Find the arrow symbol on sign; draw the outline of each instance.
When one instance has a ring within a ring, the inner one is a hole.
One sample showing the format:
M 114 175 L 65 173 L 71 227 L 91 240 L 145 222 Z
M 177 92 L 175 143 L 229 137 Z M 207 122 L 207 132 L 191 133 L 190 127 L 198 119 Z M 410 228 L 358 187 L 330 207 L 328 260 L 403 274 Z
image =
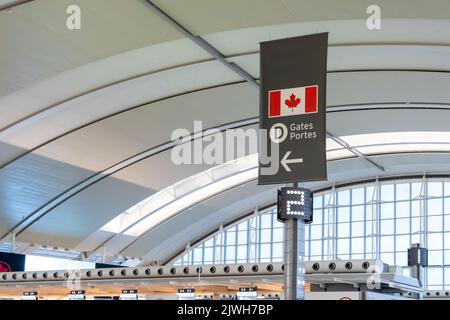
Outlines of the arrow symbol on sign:
M 291 172 L 291 170 L 288 165 L 288 164 L 295 163 L 303 163 L 303 158 L 292 159 L 288 159 L 291 153 L 291 151 L 288 151 L 284 156 L 281 161 L 281 163 L 284 168 L 287 172 Z

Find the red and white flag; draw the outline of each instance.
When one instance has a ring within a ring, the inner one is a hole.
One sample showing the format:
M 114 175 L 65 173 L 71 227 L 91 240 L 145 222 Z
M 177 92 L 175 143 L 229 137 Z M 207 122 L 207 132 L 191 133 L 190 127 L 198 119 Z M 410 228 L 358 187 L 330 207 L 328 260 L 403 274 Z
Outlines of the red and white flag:
M 318 85 L 311 86 L 269 91 L 268 97 L 269 99 L 269 118 L 288 116 L 303 114 L 314 113 L 318 113 Z

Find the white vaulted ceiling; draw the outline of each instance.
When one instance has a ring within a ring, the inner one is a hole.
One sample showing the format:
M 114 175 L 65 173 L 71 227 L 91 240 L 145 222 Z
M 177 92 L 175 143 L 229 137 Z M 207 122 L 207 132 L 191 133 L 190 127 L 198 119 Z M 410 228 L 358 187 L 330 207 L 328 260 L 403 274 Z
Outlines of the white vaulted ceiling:
M 137 204 L 213 167 L 209 165 L 174 165 L 170 159 L 172 130 L 185 127 L 192 133 L 194 120 L 203 120 L 203 128 L 256 127 L 258 114 L 258 90 L 214 58 L 162 18 L 143 0 L 35 0 L 27 2 L 0 1 L 0 63 L 0 238 L 8 242 L 8 232 L 16 232 L 18 241 L 75 249 L 91 255 L 104 245 L 109 256 L 120 255 L 142 258 L 146 261 L 165 261 L 183 248 L 187 242 L 201 237 L 219 225 L 274 201 L 274 187 L 257 186 L 253 179 L 225 187 L 218 193 L 206 196 L 188 207 L 182 207 L 138 236 L 104 230 L 104 226 Z M 290 0 L 250 1 L 162 0 L 153 2 L 190 31 L 206 40 L 223 54 L 254 77 L 259 78 L 259 42 L 318 32 L 329 32 L 327 92 L 328 131 L 362 152 L 386 170 L 381 171 L 333 142 L 328 142 L 329 180 L 309 185 L 314 188 L 377 176 L 424 173 L 448 173 L 450 93 L 450 1 L 377 1 L 382 11 L 382 30 L 369 31 L 366 26 L 366 9 L 372 1 L 351 0 L 345 6 L 336 1 Z M 65 25 L 67 5 L 76 4 L 81 8 L 82 30 L 68 30 Z M 144 213 L 138 219 L 152 218 L 151 212 Z

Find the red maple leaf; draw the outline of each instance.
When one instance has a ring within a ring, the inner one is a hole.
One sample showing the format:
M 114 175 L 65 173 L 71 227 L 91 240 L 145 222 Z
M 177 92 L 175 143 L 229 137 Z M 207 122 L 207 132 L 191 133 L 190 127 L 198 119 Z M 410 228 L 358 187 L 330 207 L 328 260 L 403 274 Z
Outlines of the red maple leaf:
M 288 107 L 289 108 L 293 111 L 298 105 L 300 103 L 301 99 L 299 98 L 296 99 L 296 97 L 293 93 L 290 95 L 290 99 L 286 99 L 285 102 L 285 103 Z

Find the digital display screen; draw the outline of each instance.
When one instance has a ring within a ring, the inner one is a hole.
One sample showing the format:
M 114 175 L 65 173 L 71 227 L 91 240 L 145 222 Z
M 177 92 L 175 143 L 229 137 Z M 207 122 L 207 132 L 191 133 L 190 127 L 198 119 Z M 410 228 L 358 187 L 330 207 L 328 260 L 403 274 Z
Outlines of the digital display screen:
M 307 223 L 311 223 L 312 221 L 313 195 L 311 190 L 302 188 L 285 187 L 278 190 L 278 219 L 282 221 L 288 219 L 297 219 L 301 218 Z
M 0 252 L 0 273 L 5 272 L 20 272 L 25 271 L 25 255 L 10 253 L 8 253 Z

